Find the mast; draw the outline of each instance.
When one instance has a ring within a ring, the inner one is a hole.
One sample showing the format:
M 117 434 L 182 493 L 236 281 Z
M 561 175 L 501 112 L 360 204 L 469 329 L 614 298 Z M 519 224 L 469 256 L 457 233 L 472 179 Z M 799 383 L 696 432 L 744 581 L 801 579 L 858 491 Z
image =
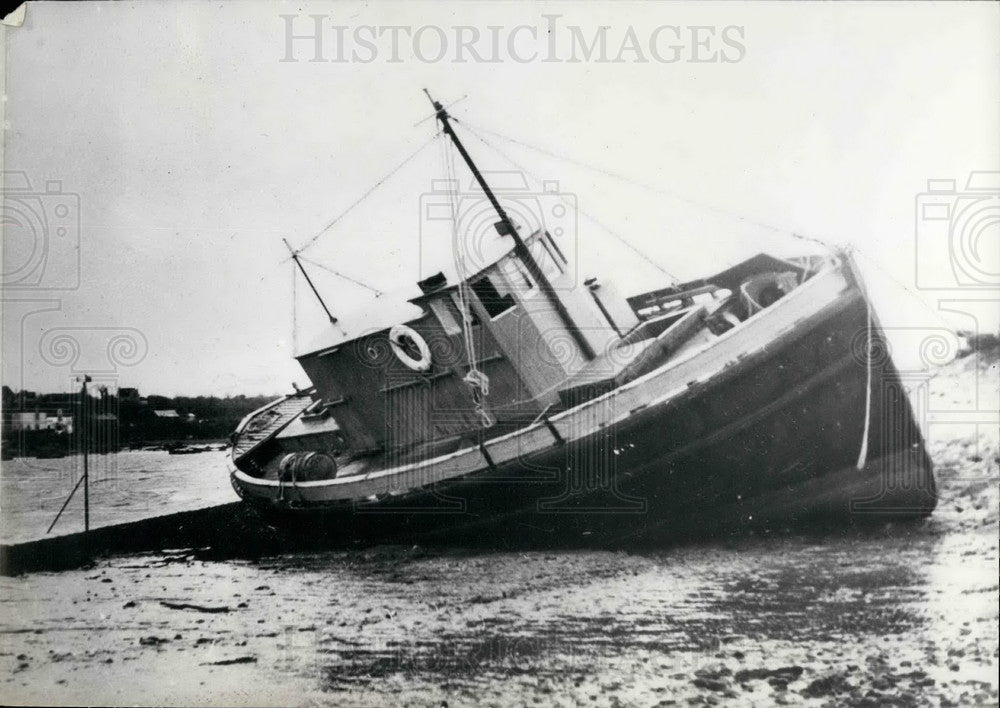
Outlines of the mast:
M 555 309 L 558 315 L 579 346 L 586 359 L 595 358 L 595 352 L 580 330 L 548 279 L 532 255 L 512 222 L 454 131 L 449 121 L 450 116 L 440 102 L 434 100 L 426 89 L 423 90 L 435 109 L 437 118 L 440 122 L 445 133 L 450 137 L 463 159 L 495 210 L 506 233 L 511 236 L 515 244 L 515 251 L 527 267 L 529 271 Z
M 331 324 L 335 324 L 339 321 L 329 310 L 302 264 L 299 258 L 298 252 L 293 249 L 287 239 L 283 239 L 284 243 L 291 253 L 291 257 L 295 262 L 328 317 Z

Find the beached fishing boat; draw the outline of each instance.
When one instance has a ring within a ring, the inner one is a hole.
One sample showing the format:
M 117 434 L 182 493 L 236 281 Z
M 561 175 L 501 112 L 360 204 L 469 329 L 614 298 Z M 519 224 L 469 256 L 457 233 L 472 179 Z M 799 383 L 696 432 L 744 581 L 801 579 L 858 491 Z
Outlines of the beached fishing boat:
M 455 133 L 446 110 L 434 101 L 435 115 L 497 216 L 494 232 L 457 256 L 455 265 L 419 282 L 419 294 L 401 301 L 385 295 L 345 320 L 334 319 L 315 345 L 296 356 L 313 387 L 283 397 L 245 417 L 232 436 L 230 481 L 243 500 L 287 517 L 308 518 L 345 537 L 480 532 L 501 535 L 541 529 L 546 533 L 608 533 L 617 536 L 651 536 L 724 524 L 787 524 L 817 515 L 860 518 L 927 515 L 937 503 L 934 479 L 922 437 L 855 262 L 843 251 L 791 260 L 763 253 L 717 273 L 625 298 L 603 278 L 577 282 L 565 249 L 545 227 L 526 232 L 510 218 Z

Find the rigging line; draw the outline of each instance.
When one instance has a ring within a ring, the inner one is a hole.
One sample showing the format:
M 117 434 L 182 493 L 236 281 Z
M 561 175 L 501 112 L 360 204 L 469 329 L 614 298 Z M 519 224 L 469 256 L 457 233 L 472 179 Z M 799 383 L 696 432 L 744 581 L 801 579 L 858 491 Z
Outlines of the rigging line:
M 374 292 L 376 296 L 380 296 L 384 293 L 378 289 L 337 271 L 311 259 L 298 255 L 299 259 L 352 283 Z
M 684 203 L 746 223 L 778 233 L 791 235 L 797 238 L 812 240 L 829 247 L 825 242 L 819 239 L 798 234 L 790 229 L 763 222 L 758 221 L 720 207 L 698 201 L 631 178 L 599 166 L 592 165 L 510 137 L 487 129 L 480 126 L 475 126 L 480 130 L 494 136 L 512 143 L 547 155 L 556 159 L 576 165 L 640 187 L 663 195 Z M 473 126 L 463 119 L 462 123 L 472 131 Z
M 797 239 L 815 243 L 831 251 L 838 251 L 838 246 L 830 242 L 817 237 L 800 234 L 796 232 L 789 232 L 791 237 Z
M 291 267 L 292 281 L 292 343 L 293 353 L 298 354 L 297 331 L 298 327 L 297 322 L 297 266 L 293 263 Z
M 556 195 L 563 203 L 581 214 L 608 234 L 620 241 L 637 255 L 676 283 L 680 282 L 678 278 L 668 271 L 658 262 L 618 233 L 613 230 L 596 217 L 580 208 L 578 204 L 572 204 L 560 195 Z M 517 168 L 537 181 L 541 181 L 537 176 L 525 168 L 480 135 L 467 124 L 464 124 L 478 139 L 496 152 L 502 157 Z M 541 214 L 544 228 L 544 214 Z
M 300 253 L 310 247 L 325 233 L 361 203 L 383 184 L 422 152 L 427 146 L 433 142 L 435 138 L 433 137 L 421 145 L 401 162 L 366 191 L 354 202 L 324 227 L 303 245 L 295 251 L 296 254 Z
M 459 208 L 458 203 L 458 181 L 454 153 L 447 141 L 442 141 L 442 154 L 448 186 L 448 196 L 451 221 L 454 259 L 459 281 L 457 290 L 462 324 L 462 333 L 469 365 L 469 370 L 462 380 L 470 387 L 475 412 L 483 428 L 492 427 L 496 422 L 487 407 L 490 379 L 486 374 L 478 369 L 469 306 L 469 286 L 465 279 L 467 269 L 464 255 L 458 240 L 459 236 L 458 221 Z
M 953 324 L 947 322 L 941 314 L 935 310 L 922 298 L 909 287 L 903 283 L 871 256 L 855 245 L 851 245 L 852 249 L 867 260 L 880 271 L 921 305 L 922 308 L 932 315 L 949 331 L 954 332 L 955 328 Z
M 467 286 L 465 282 L 466 272 L 466 264 L 461 246 L 458 242 L 459 238 L 458 225 L 458 205 L 457 196 L 455 192 L 457 175 L 453 156 L 446 142 L 441 142 L 441 153 L 445 168 L 445 172 L 449 187 L 448 192 L 449 207 L 452 235 L 452 250 L 459 281 L 458 292 L 460 304 L 462 309 L 463 337 L 467 355 L 470 365 L 470 370 L 476 368 L 476 361 L 474 345 L 471 334 L 471 319 L 469 315 L 469 309 Z
M 607 233 L 618 240 L 630 249 L 637 255 L 676 283 L 680 282 L 678 278 L 668 271 L 654 259 L 595 217 L 576 205 L 570 203 L 560 195 L 556 195 L 565 205 L 574 209 Z M 467 123 L 462 123 L 474 136 L 520 170 L 537 181 L 541 181 L 538 177 L 519 164 L 482 136 Z M 544 214 L 542 214 L 543 226 L 544 228 Z

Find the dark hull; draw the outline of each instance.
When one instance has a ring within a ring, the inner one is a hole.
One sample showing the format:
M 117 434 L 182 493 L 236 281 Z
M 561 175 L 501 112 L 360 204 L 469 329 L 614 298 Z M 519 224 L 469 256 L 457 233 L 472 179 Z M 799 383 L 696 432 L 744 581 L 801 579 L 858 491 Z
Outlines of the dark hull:
M 937 503 L 932 468 L 910 405 L 877 323 L 870 325 L 867 302 L 855 286 L 835 302 L 772 341 L 764 351 L 740 361 L 669 402 L 639 410 L 616 426 L 496 468 L 439 483 L 380 501 L 337 505 L 310 511 L 268 511 L 291 527 L 341 540 L 363 539 L 413 541 L 421 537 L 460 535 L 496 541 L 534 537 L 654 538 L 726 527 L 792 525 L 819 518 L 860 520 L 925 516 Z M 858 469 L 868 396 L 871 404 L 865 463 Z M 870 382 L 867 349 L 869 330 L 872 336 Z

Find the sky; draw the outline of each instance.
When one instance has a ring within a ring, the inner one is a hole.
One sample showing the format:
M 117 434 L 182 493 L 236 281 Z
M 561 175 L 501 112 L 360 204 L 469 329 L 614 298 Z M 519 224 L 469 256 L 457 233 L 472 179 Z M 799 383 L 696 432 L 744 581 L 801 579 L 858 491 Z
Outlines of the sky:
M 450 256 L 451 228 L 430 216 L 447 169 L 424 87 L 450 107 L 466 145 L 492 182 L 521 186 L 504 197 L 514 211 L 527 204 L 571 206 L 561 223 L 581 279 L 597 273 L 627 294 L 714 272 L 756 252 L 795 253 L 816 245 L 791 233 L 855 248 L 883 323 L 904 354 L 946 327 L 997 330 L 997 172 L 1000 168 L 1000 6 L 994 4 L 880 3 L 650 3 L 388 2 L 361 3 L 29 3 L 22 26 L 4 26 L 4 198 L 3 383 L 15 389 L 64 390 L 84 371 L 105 383 L 165 395 L 276 394 L 307 383 L 292 354 L 324 328 L 322 312 L 300 277 L 294 282 L 284 238 L 302 251 L 317 287 L 335 315 L 366 305 L 376 293 L 329 271 L 337 271 L 389 296 L 440 269 Z M 953 192 L 928 196 L 928 180 L 955 180 Z M 923 206 L 929 201 L 948 204 L 944 221 Z M 969 190 L 969 174 L 977 176 L 990 189 Z M 368 191 L 410 155 L 415 155 L 378 188 Z

